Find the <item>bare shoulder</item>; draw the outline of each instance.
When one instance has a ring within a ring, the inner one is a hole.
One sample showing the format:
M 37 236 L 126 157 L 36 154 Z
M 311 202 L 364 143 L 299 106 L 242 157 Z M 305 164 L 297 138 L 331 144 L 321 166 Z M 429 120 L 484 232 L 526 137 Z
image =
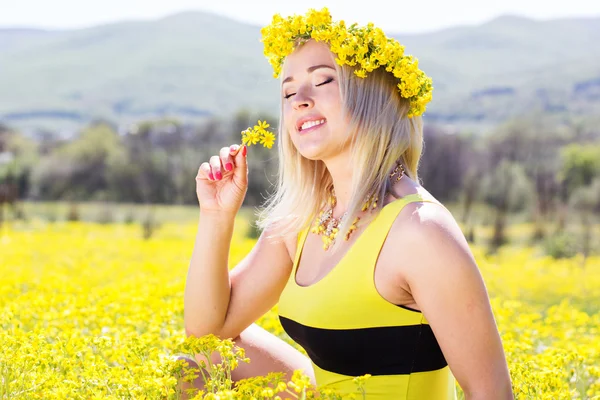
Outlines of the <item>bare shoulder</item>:
M 440 202 L 432 197 L 428 196 L 430 200 L 438 201 L 439 203 L 427 201 L 417 201 L 406 204 L 395 220 L 390 233 L 394 236 L 412 235 L 410 236 L 432 234 L 434 230 L 439 234 L 445 233 L 458 240 L 464 240 L 464 236 L 460 227 L 451 212 Z
M 293 233 L 283 234 L 280 230 L 274 227 L 267 227 L 262 233 L 259 240 L 268 241 L 271 245 L 276 244 L 284 247 L 290 261 L 294 260 L 297 244 L 298 233 Z
M 398 280 L 403 288 L 410 292 L 409 283 L 413 274 L 420 273 L 426 273 L 426 269 L 432 269 L 428 273 L 432 273 L 434 268 L 431 263 L 426 263 L 425 259 L 435 254 L 438 259 L 445 259 L 449 261 L 458 257 L 464 260 L 453 265 L 465 265 L 464 259 L 472 260 L 472 255 L 465 237 L 459 225 L 450 211 L 441 204 L 433 202 L 412 202 L 405 205 L 392 225 L 387 239 L 396 244 L 402 253 L 402 263 L 394 267 L 399 275 Z M 424 197 L 436 200 L 429 195 Z M 437 263 L 435 268 L 440 268 Z

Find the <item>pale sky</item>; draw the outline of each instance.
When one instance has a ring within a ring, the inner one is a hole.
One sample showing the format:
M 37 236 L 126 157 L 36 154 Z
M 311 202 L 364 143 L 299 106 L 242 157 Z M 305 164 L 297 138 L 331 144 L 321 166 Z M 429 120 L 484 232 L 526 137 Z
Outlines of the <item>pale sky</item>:
M 344 19 L 348 23 L 357 22 L 362 25 L 371 22 L 387 31 L 413 33 L 429 32 L 452 26 L 481 24 L 500 15 L 509 14 L 544 20 L 569 17 L 600 17 L 600 1 L 586 0 L 505 0 L 501 1 L 485 0 L 405 0 L 401 1 L 365 0 L 328 0 L 322 1 L 254 0 L 101 0 L 0 0 L 0 28 L 13 27 L 32 27 L 58 29 L 80 28 L 126 20 L 143 20 L 156 19 L 182 11 L 197 10 L 212 12 L 257 25 L 264 25 L 269 23 L 274 12 L 284 15 L 303 13 L 309 8 L 329 7 L 334 20 Z

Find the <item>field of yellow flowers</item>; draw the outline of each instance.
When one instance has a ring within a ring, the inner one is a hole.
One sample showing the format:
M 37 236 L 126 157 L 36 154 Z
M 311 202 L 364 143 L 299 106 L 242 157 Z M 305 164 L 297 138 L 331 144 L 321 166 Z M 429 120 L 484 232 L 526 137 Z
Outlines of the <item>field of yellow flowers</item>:
M 12 222 L 0 228 L 0 399 L 91 399 L 118 398 L 179 399 L 174 372 L 182 368 L 172 356 L 190 349 L 190 345 L 219 346 L 224 353 L 231 349 L 215 342 L 193 343 L 185 339 L 183 328 L 183 293 L 186 274 L 197 224 L 162 224 L 150 239 L 144 240 L 137 224 L 32 221 Z M 600 258 L 591 256 L 584 264 L 580 258 L 556 260 L 543 256 L 534 248 L 503 247 L 497 254 L 489 255 L 474 244 L 472 248 L 485 279 L 509 364 L 516 399 L 600 399 Z M 229 262 L 231 268 L 249 252 L 255 240 L 245 237 L 244 223 L 237 223 Z M 289 341 L 272 310 L 258 324 Z M 273 390 L 255 390 L 255 398 L 273 398 Z M 238 398 L 231 392 L 219 398 Z

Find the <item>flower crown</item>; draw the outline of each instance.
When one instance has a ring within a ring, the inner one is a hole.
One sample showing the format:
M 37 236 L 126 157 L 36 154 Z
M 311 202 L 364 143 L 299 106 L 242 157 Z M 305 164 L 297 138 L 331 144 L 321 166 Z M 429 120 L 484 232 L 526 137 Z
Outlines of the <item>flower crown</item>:
M 331 50 L 336 56 L 336 61 L 339 65 L 360 66 L 353 71 L 358 77 L 365 78 L 367 74 L 381 66 L 394 75 L 399 81 L 397 85 L 402 97 L 410 100 L 409 118 L 424 114 L 426 104 L 431 100 L 433 87 L 431 78 L 418 68 L 418 60 L 410 55 L 404 55 L 404 47 L 395 39 L 386 37 L 383 31 L 369 23 L 365 28 L 352 24 L 347 28 L 344 21 L 333 22 L 328 9 L 324 8 L 320 11 L 309 9 L 305 16 L 297 15 L 284 18 L 279 14 L 273 15 L 272 24 L 261 29 L 265 55 L 274 69 L 274 77 L 277 78 L 280 74 L 285 57 L 292 53 L 298 40 L 305 41 L 311 39 L 328 42 Z

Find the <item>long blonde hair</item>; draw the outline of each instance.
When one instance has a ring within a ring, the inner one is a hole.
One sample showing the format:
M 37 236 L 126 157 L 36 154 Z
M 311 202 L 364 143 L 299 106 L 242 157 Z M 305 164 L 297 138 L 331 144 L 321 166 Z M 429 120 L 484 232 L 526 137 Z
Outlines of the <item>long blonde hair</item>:
M 347 215 L 342 222 L 335 242 L 330 251 L 336 252 L 348 229 L 361 209 L 367 196 L 371 193 L 377 193 L 380 199 L 374 212 L 379 214 L 387 191 L 393 192 L 389 175 L 398 162 L 403 164 L 406 173 L 411 179 L 418 181 L 418 167 L 423 147 L 423 129 L 421 116 L 408 118 L 409 101 L 401 97 L 396 85 L 398 81 L 382 67 L 370 72 L 366 78 L 357 78 L 352 67 L 335 64 L 344 111 L 350 122 L 351 152 L 350 168 L 353 172 L 350 201 Z M 279 174 L 276 191 L 268 197 L 262 210 L 257 211 L 257 226 L 263 230 L 270 226 L 276 227 L 271 238 L 297 234 L 313 222 L 318 213 L 326 206 L 333 180 L 322 160 L 311 160 L 304 157 L 298 152 L 284 128 L 282 106 L 280 110 L 280 121 L 278 135 Z

